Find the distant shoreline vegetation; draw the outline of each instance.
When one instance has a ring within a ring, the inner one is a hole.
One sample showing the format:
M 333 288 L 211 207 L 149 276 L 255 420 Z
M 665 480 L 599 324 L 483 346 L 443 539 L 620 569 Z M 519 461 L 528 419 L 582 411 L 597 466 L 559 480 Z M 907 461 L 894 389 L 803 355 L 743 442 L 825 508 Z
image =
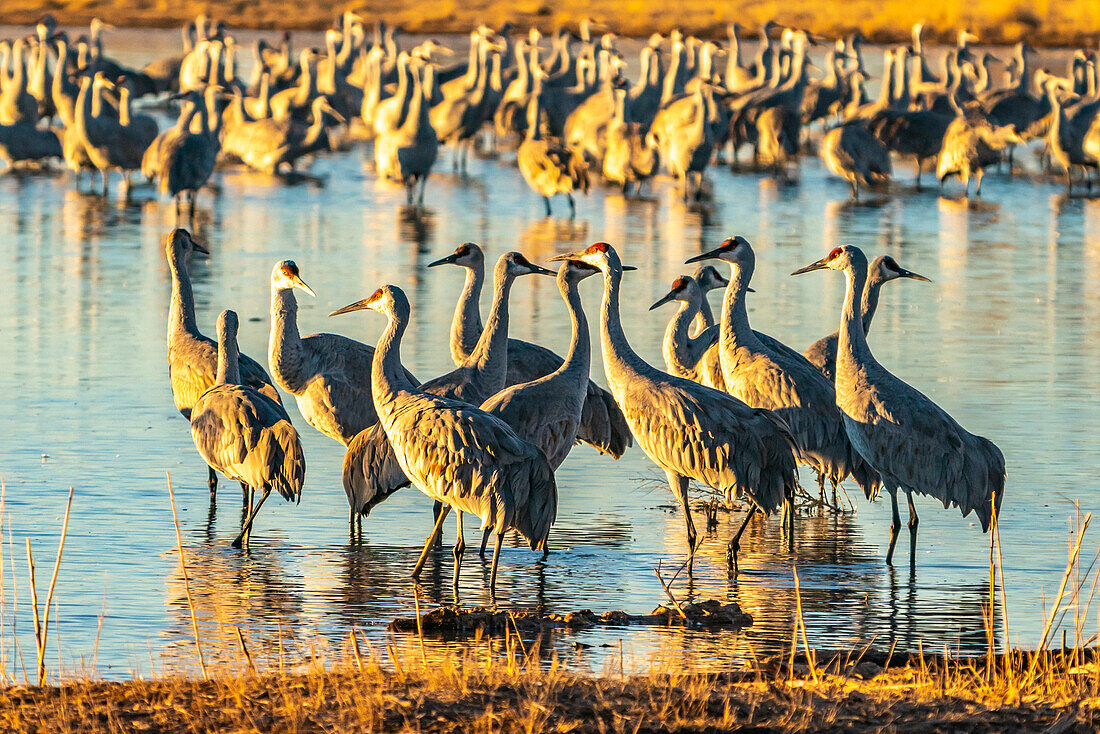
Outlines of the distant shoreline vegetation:
M 826 0 L 793 8 L 774 1 L 719 3 L 688 0 L 672 6 L 652 0 L 565 0 L 555 3 L 478 2 L 465 4 L 449 2 L 350 3 L 320 2 L 306 4 L 275 0 L 213 8 L 208 3 L 186 0 L 177 3 L 149 0 L 121 3 L 115 0 L 59 0 L 46 6 L 39 0 L 6 0 L 0 8 L 0 24 L 31 25 L 47 10 L 63 25 L 84 25 L 95 17 L 128 27 L 179 27 L 199 14 L 206 11 L 236 29 L 320 30 L 331 27 L 334 18 L 346 9 L 354 11 L 370 24 L 383 19 L 411 33 L 465 33 L 484 23 L 497 26 L 510 22 L 522 30 L 535 25 L 545 32 L 589 16 L 610 30 L 625 36 L 644 36 L 677 28 L 700 37 L 725 38 L 727 24 L 737 21 L 752 33 L 770 19 L 834 38 L 858 30 L 871 42 L 908 42 L 913 23 L 925 22 L 927 41 L 951 42 L 961 27 L 976 32 L 982 44 L 1010 44 L 1026 38 L 1032 45 L 1096 47 L 1100 32 L 1100 4 L 1092 0 L 1063 0 L 1059 2 L 1015 3 L 980 0 L 966 3 L 939 1 L 915 4 L 889 0 L 884 3 L 867 0 Z

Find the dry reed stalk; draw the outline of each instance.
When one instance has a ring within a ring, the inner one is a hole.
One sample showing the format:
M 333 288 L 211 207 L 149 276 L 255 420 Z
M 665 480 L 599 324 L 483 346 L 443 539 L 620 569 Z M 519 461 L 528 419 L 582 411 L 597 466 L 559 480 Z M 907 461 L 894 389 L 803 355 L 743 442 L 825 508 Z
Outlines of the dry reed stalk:
M 39 682 L 40 686 L 45 678 L 45 653 L 49 627 L 50 604 L 52 602 L 66 538 L 74 491 L 73 487 L 69 487 L 67 503 L 58 549 L 44 608 L 41 639 L 38 641 L 37 660 Z M 35 602 L 36 613 L 37 618 L 37 602 Z
M 1078 531 L 1076 542 L 1073 547 L 1063 576 L 1058 595 L 1052 608 L 1050 614 L 1047 618 L 1039 644 L 1032 656 L 1025 678 L 1026 683 L 1030 684 L 1032 676 L 1046 646 L 1051 629 L 1065 593 L 1066 586 L 1078 559 L 1085 533 L 1091 522 L 1091 512 L 1085 518 Z
M 26 547 L 28 562 L 28 569 L 33 611 L 33 629 L 37 648 L 41 648 L 41 627 L 39 615 L 38 601 L 35 576 L 35 566 L 31 546 L 30 539 L 26 538 Z M 43 681 L 43 675 L 39 671 L 38 684 L 41 685 Z M 26 672 L 24 668 L 24 677 L 26 680 Z
M 254 676 L 257 672 L 240 628 L 239 626 L 235 626 L 236 635 L 241 651 L 247 662 L 249 670 Z
M 417 625 L 418 640 L 421 654 L 422 663 L 427 667 L 426 655 L 424 647 L 422 622 L 420 613 L 419 596 L 419 585 L 414 583 L 414 600 Z
M 797 615 L 796 626 L 801 628 L 801 635 L 808 664 L 810 668 L 811 675 L 815 683 L 819 683 L 815 662 L 815 658 L 809 647 L 801 600 L 799 579 L 796 568 L 793 572 L 796 595 L 796 603 Z
M 356 632 L 353 627 L 349 632 L 352 652 L 353 654 L 357 669 L 361 674 L 363 671 L 363 664 Z
M 658 565 L 654 570 L 655 574 L 665 593 L 676 610 L 685 621 L 688 619 L 679 602 L 671 592 L 670 585 L 680 573 L 679 569 L 673 576 L 667 584 L 660 573 L 662 563 L 662 559 L 658 559 Z M 681 571 L 686 565 L 686 561 L 684 566 L 681 566 Z
M 170 473 L 166 472 L 174 525 L 177 537 L 177 543 L 185 589 L 185 594 L 187 599 L 201 672 L 204 680 L 209 680 L 202 651 L 200 636 L 194 604 L 191 595 L 184 550 L 182 544 L 182 537 L 176 509 Z

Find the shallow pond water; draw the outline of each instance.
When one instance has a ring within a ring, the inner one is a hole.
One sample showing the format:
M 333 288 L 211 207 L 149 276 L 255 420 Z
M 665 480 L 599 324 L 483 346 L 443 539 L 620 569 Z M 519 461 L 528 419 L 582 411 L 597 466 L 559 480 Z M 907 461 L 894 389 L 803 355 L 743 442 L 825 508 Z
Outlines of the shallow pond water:
M 1001 525 L 1011 644 L 1035 645 L 1065 565 L 1073 515 L 1100 509 L 1095 477 L 1100 411 L 1094 388 L 1100 378 L 1100 202 L 1065 197 L 1058 182 L 991 174 L 980 204 L 910 189 L 904 166 L 892 194 L 856 207 L 814 157 L 803 160 L 796 185 L 712 167 L 713 202 L 701 209 L 685 209 L 669 180 L 660 179 L 644 199 L 627 200 L 600 187 L 579 201 L 577 219 L 547 218 L 508 157 L 472 161 L 468 175 L 454 175 L 444 151 L 420 214 L 403 207 L 404 191 L 375 180 L 367 149 L 357 148 L 316 159 L 309 170 L 324 183 L 293 185 L 236 170 L 220 173 L 217 194 L 203 193 L 195 227 L 214 253 L 191 263 L 201 328 L 212 335 L 217 312 L 230 306 L 241 315 L 241 350 L 266 362 L 270 268 L 280 258 L 293 258 L 319 297 L 299 299 L 301 332 L 335 331 L 373 344 L 384 324 L 371 312 L 329 320 L 325 314 L 390 282 L 406 289 L 414 309 L 402 356 L 422 379 L 451 369 L 446 333 L 463 278 L 458 269 L 424 269 L 466 239 L 483 243 L 491 257 L 516 248 L 535 261 L 602 239 L 635 266 L 623 315 L 634 348 L 655 364 L 671 307 L 648 312 L 691 256 L 733 234 L 747 235 L 758 253 L 749 314 L 754 326 L 800 349 L 837 327 L 843 282 L 837 273 L 786 276 L 838 244 L 853 243 L 934 279 L 932 284 L 903 281 L 885 289 L 870 341 L 879 360 L 939 402 L 967 428 L 995 440 L 1007 458 L 1009 476 Z M 30 538 L 37 558 L 39 593 L 44 596 L 70 484 L 75 494 L 50 643 L 50 663 L 118 678 L 190 660 L 191 620 L 179 563 L 165 473 L 171 473 L 197 617 L 205 638 L 231 642 L 238 626 L 252 643 L 325 639 L 339 645 L 353 627 L 382 644 L 390 618 L 411 614 L 415 601 L 407 573 L 431 524 L 430 502 L 416 490 L 400 491 L 366 518 L 361 539 L 350 537 L 340 476 L 342 447 L 311 429 L 290 406 L 309 460 L 306 487 L 299 507 L 271 500 L 260 515 L 249 553 L 229 548 L 240 522 L 239 491 L 224 480 L 216 509 L 208 504 L 205 466 L 194 450 L 187 424 L 172 407 L 163 334 L 170 288 L 162 239 L 173 223 L 172 206 L 139 188 L 130 203 L 75 193 L 69 176 L 0 176 L 0 261 L 3 265 L 0 473 L 5 483 L 3 654 L 10 675 L 33 657 L 24 542 Z M 620 653 L 639 667 L 662 658 L 720 669 L 789 645 L 796 611 L 795 571 L 810 643 L 823 648 L 984 649 L 990 539 L 971 518 L 918 498 L 921 521 L 915 573 L 910 573 L 904 532 L 895 570 L 884 565 L 890 503 L 867 503 L 850 491 L 855 512 L 801 516 L 792 551 L 775 520 L 750 526 L 742 545 L 740 577 L 727 580 L 722 550 L 740 515 L 725 516 L 700 549 L 693 578 L 672 585 L 680 598 L 734 600 L 755 617 L 755 625 L 739 633 L 627 628 L 555 634 L 547 648 L 580 666 L 599 667 Z M 516 609 L 648 612 L 665 597 L 653 571 L 660 560 L 666 579 L 684 560 L 683 521 L 658 471 L 636 447 L 617 463 L 581 446 L 559 470 L 560 504 L 551 555 L 545 560 L 509 539 L 501 562 L 499 605 Z M 570 329 L 552 279 L 525 278 L 512 290 L 512 335 L 566 351 Z M 419 604 L 451 601 L 449 550 L 428 562 Z M 468 552 L 460 593 L 464 605 L 486 604 L 487 565 Z M 597 313 L 599 287 L 594 278 L 582 288 L 591 320 Z M 452 655 L 462 643 L 428 641 L 432 654 Z M 592 377 L 605 382 L 597 350 Z

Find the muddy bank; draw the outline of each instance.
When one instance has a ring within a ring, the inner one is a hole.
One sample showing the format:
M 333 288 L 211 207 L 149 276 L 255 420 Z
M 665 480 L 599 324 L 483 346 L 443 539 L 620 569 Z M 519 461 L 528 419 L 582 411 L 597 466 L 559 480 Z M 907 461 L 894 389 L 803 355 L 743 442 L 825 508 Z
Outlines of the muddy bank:
M 723 604 L 713 599 L 701 602 L 681 604 L 677 607 L 661 605 L 648 615 L 633 615 L 623 611 L 610 611 L 598 615 L 586 609 L 568 613 L 542 615 L 529 612 L 512 613 L 479 607 L 464 609 L 449 606 L 437 608 L 424 613 L 418 618 L 396 618 L 390 624 L 391 630 L 431 634 L 464 635 L 477 633 L 502 634 L 509 630 L 532 632 L 554 629 L 583 629 L 595 626 L 621 626 L 632 625 L 742 628 L 752 625 L 752 616 L 743 612 L 737 603 Z
M 771 18 L 832 37 L 858 29 L 877 42 L 908 40 L 911 25 L 922 20 L 930 25 L 928 40 L 952 41 L 954 30 L 966 26 L 977 32 L 984 43 L 1011 43 L 1026 37 L 1034 44 L 1095 46 L 1100 30 L 1100 4 L 1092 0 L 1065 0 L 1055 3 L 1009 3 L 998 0 L 977 0 L 967 3 L 943 0 L 914 4 L 899 1 L 837 0 L 792 4 L 769 0 L 741 0 L 729 3 L 689 0 L 672 5 L 654 0 L 526 0 L 517 3 L 494 0 L 383 3 L 375 1 L 305 3 L 277 0 L 212 5 L 204 0 L 135 0 L 50 0 L 6 0 L 0 4 L 0 24 L 30 24 L 46 10 L 64 24 L 82 24 L 97 16 L 121 26 L 174 27 L 200 12 L 211 13 L 236 28 L 322 30 L 341 11 L 351 8 L 370 22 L 383 17 L 413 33 L 463 33 L 483 22 L 498 26 L 509 20 L 521 28 L 536 25 L 544 31 L 589 15 L 622 35 L 642 36 L 679 27 L 695 35 L 724 37 L 726 24 L 735 20 L 753 29 Z

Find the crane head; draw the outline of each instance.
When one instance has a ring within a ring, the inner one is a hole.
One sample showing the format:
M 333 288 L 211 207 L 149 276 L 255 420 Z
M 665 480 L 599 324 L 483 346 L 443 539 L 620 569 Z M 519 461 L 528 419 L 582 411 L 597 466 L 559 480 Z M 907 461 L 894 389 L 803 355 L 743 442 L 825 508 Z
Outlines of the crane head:
M 673 282 L 670 290 L 667 294 L 650 306 L 649 310 L 653 310 L 671 301 L 677 301 L 690 303 L 697 302 L 700 295 L 698 285 L 695 280 L 690 276 L 684 275 L 680 275 Z
M 823 269 L 845 270 L 850 264 L 861 261 L 866 266 L 866 257 L 859 248 L 851 245 L 845 245 L 833 249 L 823 258 L 791 273 L 791 275 L 796 275 Z
M 877 278 L 883 282 L 900 278 L 909 278 L 926 282 L 932 282 L 929 278 L 908 270 L 899 266 L 894 258 L 888 255 L 875 257 L 870 266 L 871 273 L 877 273 Z
M 166 240 L 165 246 L 166 252 L 173 253 L 185 254 L 193 251 L 197 251 L 209 256 L 210 252 L 205 245 L 195 240 L 188 230 L 182 228 L 178 228 L 170 232 Z
M 614 248 L 606 242 L 598 242 L 583 250 L 551 257 L 549 261 L 558 261 L 575 260 L 605 272 L 636 270 L 635 267 L 622 265 L 620 258 Z
M 216 331 L 219 343 L 228 342 L 231 340 L 235 340 L 238 332 L 239 322 L 238 316 L 235 311 L 227 309 L 222 311 L 219 315 L 216 326 Z
M 723 288 L 728 285 L 729 280 L 720 274 L 716 268 L 710 265 L 705 265 L 697 268 L 693 276 L 701 291 L 705 293 L 713 290 Z
M 275 264 L 272 273 L 272 286 L 273 290 L 289 290 L 295 288 L 302 290 L 311 296 L 316 297 L 315 292 L 301 279 L 298 267 L 292 260 L 283 260 Z
M 449 255 L 432 262 L 427 265 L 429 268 L 447 264 L 451 264 L 469 268 L 480 267 L 484 261 L 484 255 L 480 246 L 475 243 L 467 242 L 460 245 Z
M 513 277 L 517 277 L 530 274 L 538 274 L 552 276 L 557 276 L 555 272 L 532 263 L 522 254 L 518 252 L 512 251 L 501 256 L 498 267 L 503 266 L 508 274 Z
M 752 255 L 752 249 L 747 239 L 740 235 L 726 238 L 717 248 L 685 260 L 685 265 L 709 259 L 718 259 L 732 263 L 737 263 Z
M 410 310 L 408 300 L 404 293 L 399 287 L 391 285 L 384 285 L 376 290 L 371 296 L 331 312 L 329 317 L 364 310 L 371 310 L 388 315 L 398 315 L 406 318 Z

